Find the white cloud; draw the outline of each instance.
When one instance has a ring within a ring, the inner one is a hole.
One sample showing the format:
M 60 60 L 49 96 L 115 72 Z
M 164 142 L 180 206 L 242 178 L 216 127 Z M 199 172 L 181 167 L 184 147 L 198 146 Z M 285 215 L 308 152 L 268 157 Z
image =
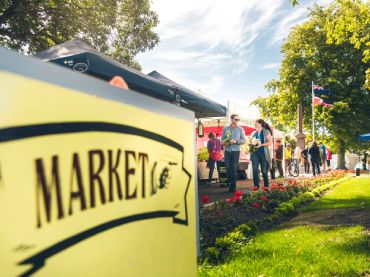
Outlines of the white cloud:
M 154 0 L 152 7 L 158 14 L 160 23 L 156 30 L 162 40 L 154 50 L 139 55 L 138 59 L 146 72 L 156 70 L 173 80 L 195 91 L 200 90 L 204 94 L 220 93 L 226 81 L 245 72 L 254 56 L 254 43 L 277 16 L 277 11 L 287 0 L 242 0 L 224 1 L 204 0 L 200 1 L 194 0 L 180 1 L 176 0 Z
M 161 41 L 153 50 L 141 54 L 137 57 L 145 73 L 155 70 L 176 82 L 193 90 L 220 100 L 230 99 L 248 101 L 264 93 L 264 84 L 270 78 L 274 78 L 277 70 L 270 70 L 279 67 L 280 63 L 275 62 L 281 58 L 278 47 L 287 36 L 292 26 L 301 23 L 306 19 L 307 7 L 314 2 L 310 0 L 302 0 L 300 6 L 292 8 L 288 0 L 234 0 L 230 1 L 222 0 L 189 0 L 185 1 L 175 0 L 153 0 L 152 9 L 158 13 L 160 24 L 154 30 L 159 34 Z M 256 69 L 264 69 L 264 76 L 255 79 Z M 318 4 L 327 6 L 331 0 L 317 0 Z
M 205 95 L 210 95 L 215 93 L 219 91 L 224 83 L 224 77 L 219 75 L 210 76 L 207 78 L 203 78 L 200 80 L 195 79 L 197 78 L 192 78 L 187 74 L 180 71 L 170 69 L 168 74 L 164 72 L 159 71 L 159 72 L 175 82 L 184 86 L 198 93 Z
M 287 37 L 292 28 L 297 25 L 301 24 L 307 20 L 308 8 L 312 6 L 313 1 L 306 1 L 306 3 L 299 5 L 294 8 L 283 11 L 281 13 L 279 16 L 280 20 L 273 29 L 273 33 L 274 33 L 270 42 L 270 46 L 274 45 L 279 44 Z M 326 7 L 333 1 L 331 0 L 319 0 L 315 2 L 319 5 Z
M 174 61 L 175 62 L 193 59 L 196 59 L 204 55 L 202 52 L 185 51 L 181 50 L 168 50 L 170 51 L 161 52 L 157 54 L 156 55 L 154 58 L 160 60 Z
M 269 64 L 265 64 L 260 67 L 262 69 L 274 69 L 279 67 L 280 65 L 280 63 L 267 63 Z
M 271 40 L 270 45 L 279 44 L 287 37 L 293 26 L 303 23 L 306 19 L 307 11 L 307 7 L 300 7 L 298 8 L 297 8 L 288 15 L 283 15 L 283 19 L 278 23 Z

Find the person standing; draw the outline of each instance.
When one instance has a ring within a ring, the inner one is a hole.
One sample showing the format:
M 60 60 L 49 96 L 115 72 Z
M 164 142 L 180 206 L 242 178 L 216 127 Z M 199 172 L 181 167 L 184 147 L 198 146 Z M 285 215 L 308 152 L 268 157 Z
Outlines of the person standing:
M 277 143 L 276 156 L 277 168 L 279 172 L 279 178 L 283 178 L 284 176 L 282 164 L 283 160 L 283 145 L 282 145 L 280 140 L 278 139 L 277 138 L 276 145 Z
M 219 162 L 222 158 L 222 147 L 221 143 L 215 136 L 213 132 L 210 132 L 208 135 L 209 140 L 207 144 L 208 151 L 209 157 L 208 161 L 207 166 L 209 169 L 209 184 L 211 184 L 214 170 L 216 164 L 218 173 L 220 172 L 219 167 Z
M 330 168 L 331 166 L 332 153 L 330 149 L 329 148 L 328 146 L 326 150 L 327 154 L 327 158 L 326 159 L 328 170 L 332 169 Z
M 221 139 L 223 143 L 225 150 L 225 164 L 228 178 L 229 186 L 229 192 L 235 192 L 236 188 L 236 183 L 238 170 L 238 166 L 240 155 L 240 151 L 241 145 L 245 144 L 246 139 L 245 137 L 245 133 L 244 129 L 237 125 L 240 120 L 238 114 L 234 114 L 230 116 L 231 124 L 223 128 Z
M 309 148 L 307 146 L 301 153 L 301 155 L 304 161 L 304 169 L 306 174 L 308 174 L 310 170 L 309 156 L 308 152 Z
M 298 175 L 299 173 L 299 168 L 301 160 L 301 157 L 302 149 L 297 145 L 294 151 L 294 160 L 295 166 L 296 166 L 298 170 Z
M 316 142 L 313 142 L 312 145 L 309 150 L 309 154 L 311 158 L 312 170 L 313 176 L 316 176 L 316 171 L 317 169 L 317 174 L 320 174 L 320 167 L 319 163 L 320 159 L 320 152 L 319 147 L 318 147 Z
M 252 133 L 251 137 L 259 140 L 258 148 L 255 152 L 251 153 L 252 166 L 253 172 L 253 178 L 254 186 L 259 188 L 260 175 L 259 174 L 259 166 L 261 167 L 262 175 L 263 175 L 264 187 L 268 187 L 269 186 L 267 170 L 267 164 L 270 163 L 271 165 L 271 160 L 269 147 L 272 142 L 272 131 L 269 125 L 262 119 L 258 119 L 255 123 L 256 131 Z
M 320 147 L 320 156 L 322 160 L 321 159 L 322 167 L 322 172 L 325 172 L 326 170 L 326 162 L 327 158 L 326 147 L 322 142 L 319 143 Z
M 285 172 L 287 172 L 290 164 L 291 163 L 292 155 L 292 150 L 291 145 L 292 144 L 288 143 L 285 150 Z

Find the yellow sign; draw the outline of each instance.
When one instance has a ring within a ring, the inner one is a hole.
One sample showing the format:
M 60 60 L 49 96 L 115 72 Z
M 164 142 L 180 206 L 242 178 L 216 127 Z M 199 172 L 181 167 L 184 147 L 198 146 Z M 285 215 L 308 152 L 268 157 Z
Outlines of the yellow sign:
M 106 99 L 13 74 L 0 71 L 1 88 L 0 93 L 0 243 L 0 276 L 196 276 L 196 242 L 194 170 L 193 122 L 146 110 L 134 105 Z M 116 93 L 132 93 L 121 90 Z

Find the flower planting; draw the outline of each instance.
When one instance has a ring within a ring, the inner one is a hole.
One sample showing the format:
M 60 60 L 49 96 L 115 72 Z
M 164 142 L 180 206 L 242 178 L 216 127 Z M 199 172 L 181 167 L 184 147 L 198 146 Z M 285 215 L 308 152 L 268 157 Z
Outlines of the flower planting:
M 228 199 L 205 205 L 201 205 L 200 210 L 200 238 L 202 258 L 212 263 L 217 263 L 224 260 L 229 252 L 235 252 L 235 245 L 230 246 L 232 240 L 238 245 L 246 240 L 259 229 L 265 228 L 279 222 L 285 217 L 289 217 L 295 214 L 298 207 L 311 201 L 339 182 L 333 182 L 344 177 L 346 173 L 343 171 L 332 171 L 315 178 L 299 178 L 293 181 L 273 184 L 268 188 L 259 189 L 255 187 L 249 192 L 244 193 L 237 191 L 234 196 Z

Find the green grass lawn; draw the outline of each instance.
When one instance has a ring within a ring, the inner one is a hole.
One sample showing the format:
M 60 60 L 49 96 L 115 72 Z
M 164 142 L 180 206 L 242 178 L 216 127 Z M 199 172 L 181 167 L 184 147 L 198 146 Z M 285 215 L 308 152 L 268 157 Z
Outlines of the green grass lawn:
M 370 275 L 370 243 L 369 232 L 361 224 L 357 225 L 340 224 L 337 218 L 335 222 L 317 223 L 296 221 L 295 225 L 286 224 L 278 229 L 259 234 L 236 254 L 228 263 L 216 266 L 209 267 L 205 265 L 199 267 L 199 276 L 368 276 L 365 272 Z M 361 214 L 370 216 L 369 202 L 370 192 L 370 178 L 354 178 L 340 185 L 318 201 L 313 203 L 305 208 L 302 216 L 319 212 L 315 217 L 321 217 L 320 213 L 326 212 L 325 216 L 332 211 L 340 210 L 342 214 L 347 210 L 360 210 Z M 347 222 L 344 213 L 343 222 Z
M 356 177 L 335 188 L 335 190 L 319 200 L 301 209 L 303 212 L 319 210 L 327 209 L 348 208 L 361 208 L 370 209 L 370 177 Z

